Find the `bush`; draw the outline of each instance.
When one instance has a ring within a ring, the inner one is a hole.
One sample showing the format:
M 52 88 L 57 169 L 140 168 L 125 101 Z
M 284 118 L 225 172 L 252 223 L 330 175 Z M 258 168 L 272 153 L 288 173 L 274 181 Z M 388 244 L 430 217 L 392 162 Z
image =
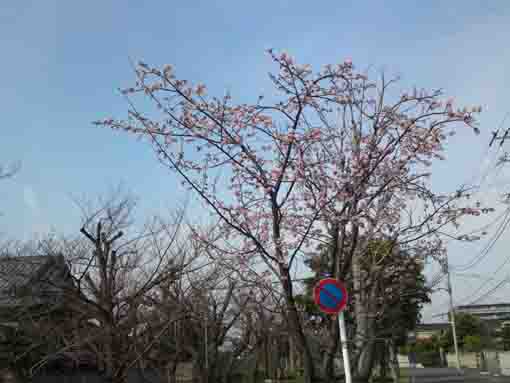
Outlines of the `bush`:
M 425 367 L 440 367 L 441 363 L 441 361 L 439 352 L 435 351 L 422 351 L 417 353 L 417 362 L 422 364 Z
M 406 345 L 407 346 L 401 346 L 398 351 L 400 353 L 398 354 L 404 355 L 408 355 L 410 351 L 410 346 Z
M 477 352 L 481 351 L 482 347 L 482 341 L 480 337 L 481 336 L 478 336 L 468 335 L 464 337 L 464 349 L 469 352 Z
M 392 383 L 393 381 L 394 380 L 390 377 L 376 377 L 371 381 L 374 383 Z

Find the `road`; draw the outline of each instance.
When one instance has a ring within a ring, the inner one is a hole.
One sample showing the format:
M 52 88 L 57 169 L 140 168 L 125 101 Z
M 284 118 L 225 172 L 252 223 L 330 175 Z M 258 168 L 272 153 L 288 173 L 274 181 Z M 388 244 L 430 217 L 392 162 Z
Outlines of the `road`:
M 481 375 L 478 370 L 469 369 L 463 370 L 461 374 L 455 368 L 421 368 L 417 369 L 409 370 L 410 380 L 411 383 L 414 379 L 414 383 L 470 383 L 510 383 L 510 376 L 501 376 Z

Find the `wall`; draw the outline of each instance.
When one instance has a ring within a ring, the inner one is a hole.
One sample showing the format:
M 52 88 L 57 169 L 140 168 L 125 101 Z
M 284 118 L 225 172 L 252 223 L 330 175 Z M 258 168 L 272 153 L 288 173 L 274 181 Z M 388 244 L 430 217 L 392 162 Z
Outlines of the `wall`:
M 468 368 L 479 368 L 479 358 L 476 353 L 461 353 L 463 352 L 459 353 L 461 367 Z M 446 356 L 448 367 L 456 367 L 457 365 L 455 353 L 447 353 Z
M 500 352 L 499 354 L 499 358 L 501 370 L 501 374 L 504 375 L 510 376 L 510 351 L 505 351 L 507 352 Z
M 398 356 L 398 360 L 399 368 L 410 368 L 409 360 L 407 355 L 403 355 L 399 354 Z M 418 363 L 416 366 L 416 368 L 423 368 L 423 365 Z
M 473 368 L 481 368 L 486 367 L 492 373 L 500 373 L 504 375 L 510 376 L 510 351 L 503 352 L 489 351 L 485 351 L 484 353 L 486 361 L 486 366 L 481 366 L 480 360 L 476 353 L 460 353 L 461 365 L 462 367 Z M 452 368 L 456 366 L 455 354 L 447 354 L 448 366 Z

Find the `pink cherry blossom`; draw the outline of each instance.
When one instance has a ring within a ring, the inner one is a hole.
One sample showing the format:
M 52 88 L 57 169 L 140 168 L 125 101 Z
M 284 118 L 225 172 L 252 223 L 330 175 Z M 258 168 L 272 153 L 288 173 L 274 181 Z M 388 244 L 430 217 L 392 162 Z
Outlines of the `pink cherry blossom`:
M 202 96 L 205 95 L 206 90 L 206 86 L 204 84 L 200 84 L 198 85 L 197 86 L 195 92 L 198 96 Z

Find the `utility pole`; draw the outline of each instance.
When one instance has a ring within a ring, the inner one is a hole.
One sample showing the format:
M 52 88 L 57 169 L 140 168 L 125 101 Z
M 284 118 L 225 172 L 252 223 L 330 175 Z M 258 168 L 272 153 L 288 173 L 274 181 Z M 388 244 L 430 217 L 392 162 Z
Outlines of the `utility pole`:
M 457 370 L 461 372 L 461 368 L 459 355 L 457 338 L 456 331 L 455 314 L 455 310 L 453 302 L 452 289 L 451 278 L 449 270 L 448 258 L 447 257 L 444 265 L 445 271 L 447 275 L 447 288 L 449 296 L 450 308 L 450 321 L 452 328 L 452 332 L 455 352 L 456 358 Z

